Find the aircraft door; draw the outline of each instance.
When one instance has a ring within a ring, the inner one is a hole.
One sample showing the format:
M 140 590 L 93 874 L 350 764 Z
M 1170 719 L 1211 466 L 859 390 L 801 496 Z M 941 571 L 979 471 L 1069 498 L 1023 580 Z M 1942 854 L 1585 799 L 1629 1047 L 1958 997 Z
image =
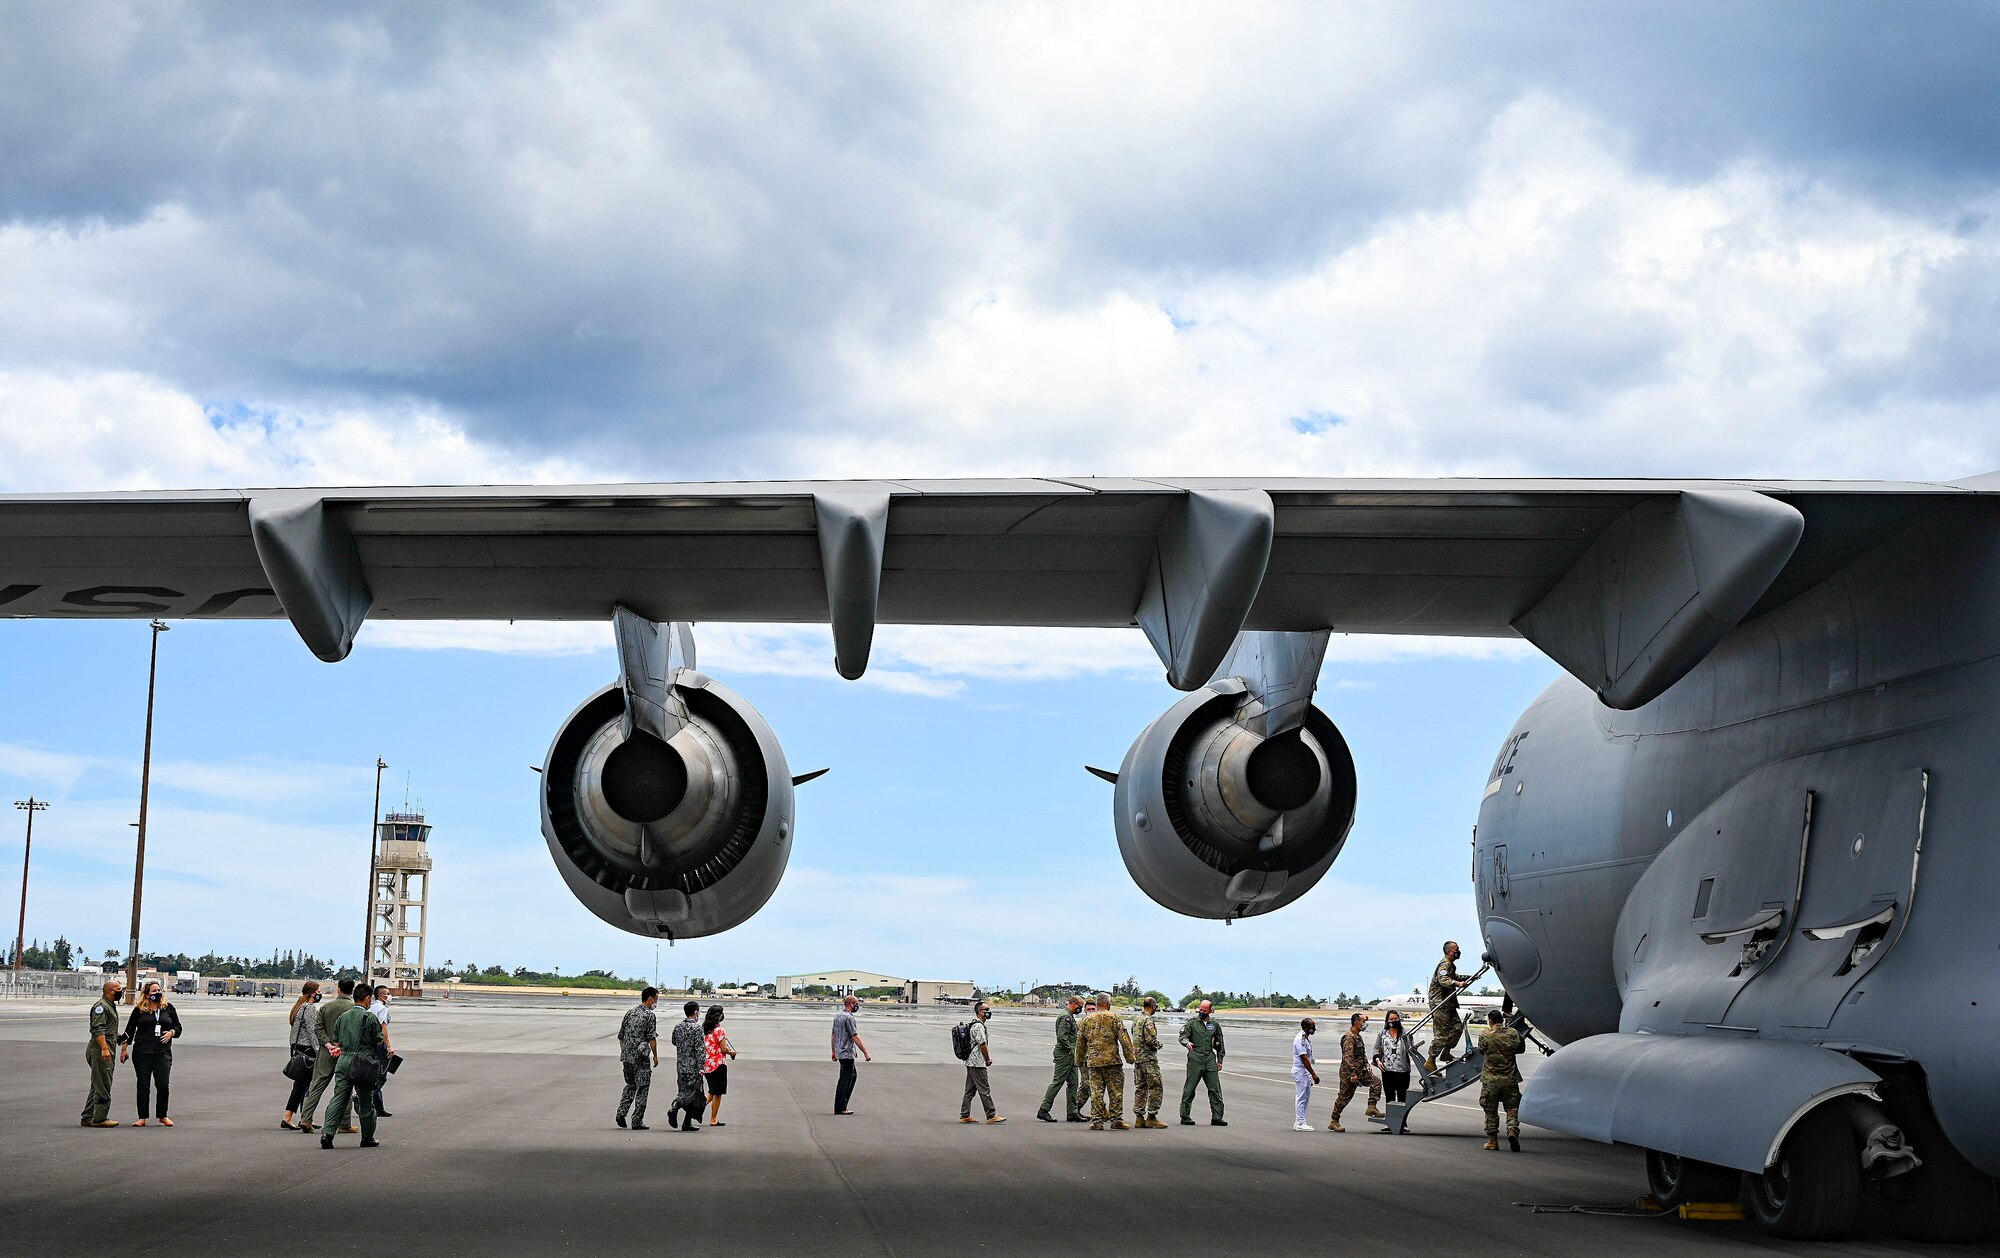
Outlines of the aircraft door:
M 1894 946 L 1907 924 L 1917 889 L 1930 775 L 1919 768 L 1889 774 L 1829 773 L 1826 779 L 1835 785 L 1820 795 L 1822 818 L 1815 826 L 1795 938 L 1773 969 L 1780 976 L 1743 1000 L 1763 1022 L 1800 1028 L 1826 1028 L 1845 1001 L 1865 998 L 1864 978 Z

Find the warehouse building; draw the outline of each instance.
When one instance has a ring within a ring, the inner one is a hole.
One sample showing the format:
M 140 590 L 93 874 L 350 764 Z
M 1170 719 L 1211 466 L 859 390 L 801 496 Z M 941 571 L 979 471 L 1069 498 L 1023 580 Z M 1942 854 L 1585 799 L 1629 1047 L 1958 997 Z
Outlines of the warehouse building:
M 902 1003 L 922 1004 L 971 1000 L 976 986 L 971 980 L 921 980 L 857 970 L 829 970 L 780 976 L 776 977 L 776 994 L 778 998 L 805 997 L 822 994 L 808 989 L 825 989 L 838 997 L 872 990 L 893 989 Z

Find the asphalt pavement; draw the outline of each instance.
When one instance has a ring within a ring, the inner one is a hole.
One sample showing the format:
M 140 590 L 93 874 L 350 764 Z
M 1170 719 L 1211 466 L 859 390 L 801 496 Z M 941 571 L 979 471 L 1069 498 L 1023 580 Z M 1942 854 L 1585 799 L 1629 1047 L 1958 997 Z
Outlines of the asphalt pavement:
M 1232 1026 L 1224 1079 L 1230 1126 L 1182 1125 L 1173 1119 L 1183 1072 L 1167 1050 L 1168 1131 L 1100 1131 L 1033 1120 L 1050 1068 L 1051 1018 L 1006 1014 L 994 1020 L 994 1091 L 1005 1125 L 957 1123 L 964 1068 L 949 1055 L 951 1013 L 863 1010 L 861 1032 L 877 1061 L 863 1065 L 852 1117 L 833 1115 L 827 1009 L 736 1008 L 728 1024 L 739 1049 L 720 1128 L 679 1134 L 664 1123 L 673 1090 L 668 1001 L 660 1007 L 665 1065 L 655 1077 L 650 1132 L 624 1132 L 610 1122 L 620 1085 L 613 1038 L 625 1001 L 459 1001 L 399 1005 L 391 1031 L 407 1064 L 390 1085 L 379 1150 L 359 1150 L 352 1135 L 327 1152 L 312 1137 L 282 1131 L 284 1008 L 272 1002 L 185 997 L 178 1005 L 188 1030 L 173 1067 L 173 1129 L 135 1129 L 130 1068 L 118 1070 L 112 1115 L 129 1125 L 103 1131 L 80 1128 L 87 1002 L 0 1001 L 0 1255 L 103 1253 L 469 1255 L 613 1254 L 674 1249 L 736 1255 L 1101 1254 L 1167 1249 L 1209 1255 L 1408 1251 L 1420 1253 L 1676 1253 L 1724 1247 L 1839 1254 L 1932 1253 L 1888 1238 L 1833 1246 L 1780 1245 L 1745 1224 L 1534 1211 L 1521 1204 L 1618 1207 L 1644 1190 L 1640 1154 L 1527 1128 L 1522 1153 L 1484 1152 L 1476 1097 L 1467 1092 L 1418 1109 L 1412 1136 L 1381 1135 L 1350 1107 L 1344 1135 L 1323 1130 L 1333 1089 L 1315 1091 L 1311 1134 L 1291 1131 L 1290 1024 Z M 1336 1055 L 1335 1016 L 1321 1017 L 1320 1052 Z

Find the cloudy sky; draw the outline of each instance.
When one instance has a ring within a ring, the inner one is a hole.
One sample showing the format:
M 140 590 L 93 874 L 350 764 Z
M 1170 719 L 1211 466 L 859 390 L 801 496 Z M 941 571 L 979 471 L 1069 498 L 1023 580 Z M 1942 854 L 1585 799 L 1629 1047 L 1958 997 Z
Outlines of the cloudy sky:
M 0 491 L 249 485 L 1017 474 L 1757 475 L 1952 478 L 2000 468 L 2000 191 L 1999 16 L 1989 6 L 1569 5 L 810 5 L 732 10 L 650 4 L 286 7 L 78 2 L 8 5 L 0 74 Z M 801 843 L 786 889 L 748 928 L 675 950 L 664 971 L 759 974 L 824 965 L 1099 981 L 1370 990 L 1414 979 L 1442 932 L 1471 932 L 1463 848 L 1484 769 L 1517 708 L 1554 674 L 1538 656 L 1494 645 L 1339 643 L 1321 694 L 1362 760 L 1362 820 L 1329 885 L 1275 919 L 1225 929 L 1156 911 L 1123 878 L 1102 789 L 1075 766 L 1109 762 L 1171 698 L 1136 633 L 887 632 L 867 682 L 837 682 L 823 630 L 709 626 L 702 661 L 766 710 L 800 767 L 836 766 L 801 796 Z M 348 951 L 373 756 L 405 772 L 439 823 L 436 949 L 453 960 L 651 969 L 651 947 L 600 926 L 562 894 L 536 831 L 531 763 L 568 710 L 611 672 L 605 632 L 539 625 L 374 628 L 338 669 L 312 662 L 285 625 L 186 624 L 167 637 L 149 940 L 168 947 Z M 39 834 L 30 934 L 121 939 L 144 656 L 142 626 L 10 623 L 0 655 L 0 787 L 54 797 Z

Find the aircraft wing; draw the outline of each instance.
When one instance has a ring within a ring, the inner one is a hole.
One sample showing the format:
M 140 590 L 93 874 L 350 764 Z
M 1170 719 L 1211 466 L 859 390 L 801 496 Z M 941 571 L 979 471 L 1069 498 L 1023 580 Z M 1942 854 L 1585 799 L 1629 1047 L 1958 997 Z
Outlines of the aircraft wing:
M 1474 480 L 1056 479 L 245 490 L 0 496 L 0 617 L 289 617 L 321 658 L 341 659 L 363 619 L 609 619 L 620 605 L 652 620 L 832 622 L 843 674 L 858 676 L 875 623 L 1145 627 L 1178 686 L 1202 685 L 1239 630 L 1528 636 L 1593 685 L 1649 667 L 1643 655 L 1676 617 L 1736 621 L 1807 586 L 1918 511 L 1989 487 L 1917 482 Z

